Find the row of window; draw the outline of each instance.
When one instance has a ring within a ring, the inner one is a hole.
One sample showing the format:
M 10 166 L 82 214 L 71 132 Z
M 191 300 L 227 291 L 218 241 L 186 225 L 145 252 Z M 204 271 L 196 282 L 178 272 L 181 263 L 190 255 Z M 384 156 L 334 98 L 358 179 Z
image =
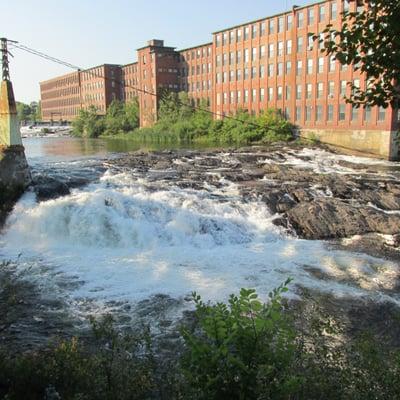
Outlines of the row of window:
M 293 14 L 290 14 L 274 18 L 247 26 L 238 28 L 230 31 L 215 35 L 215 44 L 217 47 L 248 40 L 251 38 L 255 39 L 259 36 L 264 36 L 268 33 L 269 34 L 281 33 L 285 31 L 290 31 L 293 27 Z M 311 7 L 306 10 L 297 12 L 296 15 L 296 28 L 303 28 L 307 22 L 308 25 L 314 25 L 316 21 L 320 23 L 335 20 L 338 18 L 338 1 L 333 1 L 329 5 L 323 4 L 318 6 L 318 20 L 316 19 L 315 8 Z M 349 10 L 349 0 L 343 1 L 342 10 Z
M 259 78 L 262 79 L 266 77 L 270 78 L 277 76 L 290 75 L 292 72 L 292 61 L 287 61 L 286 63 L 280 62 L 276 64 L 271 63 L 267 65 L 260 65 L 259 67 L 255 67 L 219 72 L 216 73 L 216 83 L 218 84 Z M 325 58 L 322 57 L 318 59 L 318 62 L 315 69 L 314 67 L 314 60 L 308 60 L 306 70 L 307 76 L 315 73 L 320 74 L 325 73 Z M 303 76 L 303 61 L 299 59 L 296 63 L 296 76 Z M 336 63 L 335 59 L 331 58 L 328 67 L 328 72 L 331 73 L 336 70 Z M 341 66 L 341 71 L 347 70 L 347 66 Z
M 293 42 L 290 38 L 289 40 L 268 44 L 268 46 L 262 45 L 258 47 L 247 48 L 243 50 L 232 51 L 228 53 L 218 54 L 215 60 L 217 67 L 222 66 L 230 65 L 253 62 L 265 59 L 268 55 L 268 58 L 273 58 L 277 56 L 291 55 L 293 50 Z M 297 38 L 296 45 L 296 53 L 303 53 L 304 47 L 304 37 L 301 36 Z M 307 50 L 311 51 L 314 49 L 315 41 L 312 36 L 308 36 Z M 324 44 L 322 41 L 318 41 L 318 45 L 319 49 L 323 49 Z M 323 39 L 323 33 L 320 34 L 320 39 Z
M 276 86 L 276 94 L 274 87 L 269 87 L 266 92 L 266 88 L 254 89 L 245 89 L 243 92 L 243 102 L 247 102 L 250 94 L 253 102 L 257 101 L 264 102 L 266 93 L 268 101 L 283 100 L 288 101 L 292 99 L 292 86 Z M 323 82 L 318 82 L 314 90 L 313 84 L 310 83 L 305 85 L 305 99 L 307 100 L 328 98 L 329 99 L 333 99 L 335 94 L 335 85 L 333 81 L 328 83 L 327 93 L 325 93 L 325 86 Z M 217 105 L 224 104 L 231 104 L 240 103 L 242 100 L 242 90 L 234 91 L 221 93 L 217 93 Z M 296 85 L 295 90 L 295 100 L 303 100 L 303 85 Z M 340 95 L 343 99 L 347 94 L 348 83 L 342 80 L 340 88 Z
M 212 48 L 210 47 L 202 47 L 204 48 L 195 49 L 181 53 L 181 59 L 180 57 L 181 62 L 183 62 L 202 58 L 206 57 L 210 57 L 212 54 Z

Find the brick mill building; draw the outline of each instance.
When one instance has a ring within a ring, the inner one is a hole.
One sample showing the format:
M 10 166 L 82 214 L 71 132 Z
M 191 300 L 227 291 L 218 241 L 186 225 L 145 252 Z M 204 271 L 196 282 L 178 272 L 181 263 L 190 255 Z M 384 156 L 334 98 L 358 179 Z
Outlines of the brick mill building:
M 144 47 L 137 50 L 137 62 L 123 66 L 107 65 L 66 75 L 41 83 L 42 112 L 44 120 L 56 119 L 73 120 L 81 109 L 93 104 L 103 114 L 113 99 L 129 101 L 137 96 L 140 107 L 140 126 L 150 126 L 157 119 L 158 99 L 165 90 L 187 92 L 194 105 L 206 102 L 217 119 L 236 113 L 240 108 L 256 114 L 268 108 L 280 109 L 288 119 L 296 125 L 303 136 L 317 136 L 324 142 L 350 149 L 358 150 L 389 159 L 397 159 L 399 155 L 395 132 L 399 129 L 399 114 L 396 110 L 376 107 L 354 108 L 344 100 L 344 96 L 349 94 L 349 81 L 364 88 L 366 83 L 359 73 L 322 53 L 323 45 L 311 39 L 309 33 L 321 34 L 328 23 L 339 29 L 341 25 L 341 12 L 347 8 L 354 11 L 360 6 L 357 1 L 329 0 L 302 7 L 295 7 L 290 11 L 212 33 L 212 42 L 182 50 L 164 46 L 163 40 L 152 40 Z

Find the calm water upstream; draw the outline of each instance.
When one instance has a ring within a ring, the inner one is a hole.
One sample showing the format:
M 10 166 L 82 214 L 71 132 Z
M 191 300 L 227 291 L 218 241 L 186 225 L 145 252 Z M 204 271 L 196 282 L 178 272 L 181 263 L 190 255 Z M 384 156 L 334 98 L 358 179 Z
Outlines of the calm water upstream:
M 99 312 L 121 305 L 151 298 L 156 295 L 165 295 L 176 301 L 171 312 L 177 313 L 189 305 L 183 300 L 194 290 L 211 300 L 222 300 L 242 287 L 255 287 L 263 297 L 273 288 L 290 276 L 296 284 L 340 296 L 366 297 L 378 300 L 400 301 L 398 295 L 390 292 L 391 286 L 398 276 L 399 268 L 396 263 L 364 255 L 331 249 L 322 241 L 301 240 L 289 235 L 271 222 L 275 217 L 264 203 L 257 201 L 243 201 L 236 184 L 224 179 L 217 179 L 215 185 L 205 184 L 201 187 L 178 188 L 165 174 L 172 174 L 175 166 L 189 161 L 178 159 L 162 170 L 146 172 L 116 168 L 111 161 L 125 152 L 145 147 L 153 149 L 158 146 L 141 146 L 135 143 L 67 138 L 25 139 L 27 156 L 36 176 L 49 176 L 68 182 L 78 182 L 70 194 L 50 200 L 38 202 L 33 192 L 26 193 L 9 217 L 6 228 L 0 237 L 0 258 L 15 260 L 21 270 L 29 269 L 29 276 L 41 285 L 43 290 L 66 299 L 76 313 Z M 311 149 L 309 155 L 313 161 L 308 165 L 320 171 L 345 173 L 338 163 L 340 156 L 330 156 Z M 322 279 L 310 273 L 310 269 L 318 269 L 329 275 L 331 279 Z M 294 166 L 305 162 L 293 156 L 290 161 Z M 354 158 L 350 161 L 359 166 L 366 160 Z M 224 153 L 219 153 L 216 157 L 231 157 Z M 218 170 L 212 172 L 218 177 Z

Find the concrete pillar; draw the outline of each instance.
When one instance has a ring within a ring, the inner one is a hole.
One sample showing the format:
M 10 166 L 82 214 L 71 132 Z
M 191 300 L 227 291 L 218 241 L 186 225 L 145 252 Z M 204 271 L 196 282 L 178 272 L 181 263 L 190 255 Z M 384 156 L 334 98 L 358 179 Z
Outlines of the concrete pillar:
M 11 81 L 7 80 L 2 80 L 0 86 L 0 146 L 8 147 L 13 146 L 22 146 L 22 142 L 17 115 L 16 103 L 15 100 Z

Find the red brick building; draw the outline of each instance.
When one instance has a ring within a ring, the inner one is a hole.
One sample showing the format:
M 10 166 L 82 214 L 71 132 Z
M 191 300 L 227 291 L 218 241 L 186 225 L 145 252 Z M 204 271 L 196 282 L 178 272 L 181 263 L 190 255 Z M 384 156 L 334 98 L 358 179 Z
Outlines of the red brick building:
M 187 92 L 195 106 L 204 100 L 218 119 L 242 109 L 257 114 L 268 108 L 280 109 L 298 128 L 302 135 L 319 137 L 322 141 L 392 159 L 399 156 L 395 133 L 399 127 L 399 115 L 397 111 L 375 107 L 357 109 L 345 103 L 344 96 L 349 94 L 349 82 L 365 87 L 365 79 L 350 67 L 343 67 L 333 58 L 327 56 L 322 52 L 323 46 L 310 38 L 309 33 L 321 34 L 328 23 L 340 29 L 342 10 L 349 9 L 355 11 L 359 6 L 358 1 L 338 0 L 327 0 L 302 7 L 295 7 L 290 11 L 218 31 L 213 34 L 213 42 L 178 51 L 171 47 L 165 47 L 163 40 L 153 40 L 137 51 L 137 62 L 121 67 L 115 66 L 115 77 L 119 68 L 123 84 L 118 88 L 107 88 L 117 90 L 114 96 L 128 101 L 137 95 L 140 106 L 140 126 L 150 126 L 157 119 L 158 101 L 165 90 Z M 104 113 L 111 98 L 102 87 L 92 86 L 94 82 L 82 81 L 82 73 L 75 73 L 41 83 L 43 116 L 46 120 L 57 111 L 65 119 L 73 119 L 80 107 L 86 107 L 91 101 Z M 91 89 L 83 88 L 89 84 Z

